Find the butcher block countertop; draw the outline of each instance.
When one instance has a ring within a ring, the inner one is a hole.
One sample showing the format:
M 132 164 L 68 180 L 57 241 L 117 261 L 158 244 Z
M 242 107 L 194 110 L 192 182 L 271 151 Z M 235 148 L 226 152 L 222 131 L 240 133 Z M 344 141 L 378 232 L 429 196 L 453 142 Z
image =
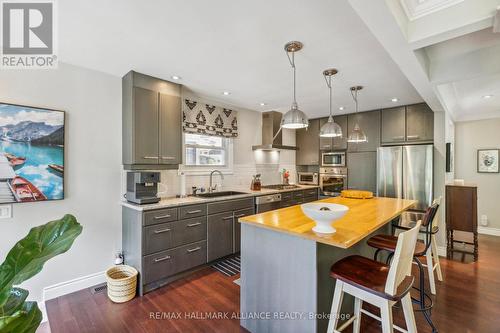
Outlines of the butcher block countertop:
M 413 200 L 398 199 L 377 197 L 369 199 L 353 199 L 336 197 L 322 200 L 315 202 L 335 203 L 347 206 L 349 210 L 344 217 L 334 222 L 333 226 L 337 231 L 333 234 L 319 234 L 312 231 L 316 223 L 307 217 L 302 211 L 300 205 L 285 208 L 245 217 L 239 219 L 239 222 L 273 230 L 308 239 L 321 243 L 345 249 L 352 246 L 370 234 L 388 223 L 403 212 L 413 206 L 417 202 Z

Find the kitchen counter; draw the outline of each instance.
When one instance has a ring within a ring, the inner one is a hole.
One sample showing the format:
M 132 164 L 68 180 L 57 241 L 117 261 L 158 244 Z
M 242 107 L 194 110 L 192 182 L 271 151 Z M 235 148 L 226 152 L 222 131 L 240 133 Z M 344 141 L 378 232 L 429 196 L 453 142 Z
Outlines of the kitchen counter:
M 241 218 L 239 222 L 273 230 L 308 239 L 321 243 L 342 248 L 349 248 L 374 231 L 385 225 L 404 211 L 412 207 L 417 202 L 413 200 L 398 199 L 377 197 L 370 199 L 353 199 L 337 197 L 317 201 L 320 202 L 341 204 L 350 208 L 344 217 L 334 222 L 333 225 L 337 232 L 331 235 L 314 233 L 311 229 L 315 226 L 315 222 L 307 217 L 302 211 L 300 205 L 290 207 Z
M 318 201 L 323 202 L 344 204 L 350 208 L 344 217 L 334 222 L 333 226 L 338 230 L 335 234 L 328 235 L 316 234 L 311 230 L 315 223 L 304 215 L 299 206 L 290 207 L 241 218 L 241 273 L 240 310 L 241 314 L 256 313 L 268 314 L 266 320 L 245 317 L 240 320 L 240 324 L 250 332 L 326 332 L 336 280 L 330 277 L 330 267 L 337 261 L 350 255 L 361 255 L 369 258 L 373 258 L 374 250 L 366 244 L 366 240 L 375 234 L 390 234 L 390 221 L 415 204 L 416 201 L 376 197 L 371 199 L 349 199 L 336 197 Z M 353 313 L 352 297 L 345 296 L 341 313 Z M 386 254 L 381 253 L 379 260 L 386 260 Z
M 125 201 L 121 201 L 121 205 L 138 211 L 145 211 L 186 205 L 204 203 L 221 201 L 266 195 L 294 191 L 296 191 L 314 188 L 318 188 L 318 186 L 308 185 L 297 185 L 300 187 L 293 189 L 278 190 L 270 189 L 263 189 L 260 191 L 252 191 L 247 188 L 242 189 L 237 187 L 224 188 L 223 191 L 233 191 L 244 192 L 244 194 L 226 196 L 211 198 L 206 198 L 193 196 L 189 196 L 184 198 L 171 197 L 163 198 L 158 203 L 141 205 L 136 204 Z

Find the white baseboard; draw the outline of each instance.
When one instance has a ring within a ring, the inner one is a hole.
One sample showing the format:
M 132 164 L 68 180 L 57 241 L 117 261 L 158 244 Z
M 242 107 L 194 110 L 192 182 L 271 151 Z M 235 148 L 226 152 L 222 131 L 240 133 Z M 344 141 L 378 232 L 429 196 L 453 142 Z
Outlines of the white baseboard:
M 42 297 L 43 301 L 37 303 L 43 315 L 42 323 L 48 320 L 46 312 L 45 301 L 52 299 L 74 292 L 100 284 L 106 282 L 105 272 L 103 271 L 74 279 L 56 284 L 51 286 L 45 287 L 43 290 Z
M 495 228 L 480 226 L 478 226 L 478 233 L 481 234 L 496 236 L 500 236 L 500 230 L 499 228 Z

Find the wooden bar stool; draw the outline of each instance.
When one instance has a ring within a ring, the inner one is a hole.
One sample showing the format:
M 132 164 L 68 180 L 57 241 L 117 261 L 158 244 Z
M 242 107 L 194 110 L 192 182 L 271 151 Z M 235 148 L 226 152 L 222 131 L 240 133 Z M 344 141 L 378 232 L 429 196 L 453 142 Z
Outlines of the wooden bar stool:
M 438 332 L 432 321 L 430 311 L 433 305 L 432 299 L 425 293 L 425 274 L 424 267 L 419 258 L 425 255 L 430 249 L 433 224 L 439 205 L 436 203 L 427 209 L 421 222 L 417 221 L 417 225 L 425 227 L 426 232 L 425 233 L 426 238 L 425 242 L 417 241 L 415 247 L 414 247 L 413 260 L 417 265 L 419 269 L 419 286 L 418 290 L 420 295 L 419 299 L 413 299 L 414 302 L 419 304 L 421 308 L 417 311 L 421 311 L 434 332 Z M 367 244 L 377 249 L 374 256 L 374 260 L 377 260 L 378 253 L 382 250 L 389 252 L 389 256 L 386 262 L 389 262 L 396 252 L 399 237 L 390 235 L 376 235 L 367 240 Z M 433 277 L 433 269 L 431 273 Z
M 430 288 L 432 294 L 436 295 L 436 288 L 434 272 L 435 270 L 438 281 L 443 281 L 443 279 L 438 251 L 437 247 L 436 236 L 439 230 L 438 223 L 438 216 L 437 211 L 432 222 L 432 227 L 429 231 L 424 225 L 419 232 L 425 235 L 429 234 L 430 247 L 428 247 L 425 254 L 426 262 L 427 263 L 422 265 L 427 268 Z M 398 221 L 392 223 L 393 234 L 396 235 L 399 230 L 409 230 L 416 224 L 416 220 L 404 215 L 420 215 L 423 217 L 426 213 L 414 212 L 407 212 L 402 215 Z M 442 198 L 441 196 L 433 201 L 432 205 L 440 205 Z
M 381 321 L 383 333 L 393 332 L 394 327 L 399 331 L 413 333 L 417 332 L 411 298 L 409 293 L 414 281 L 411 271 L 413 256 L 420 226 L 420 221 L 414 228 L 404 232 L 399 235 L 394 257 L 390 266 L 364 257 L 355 255 L 344 258 L 334 264 L 331 268 L 330 277 L 337 278 L 327 333 L 338 333 L 353 322 L 353 333 L 360 333 L 361 313 Z M 337 330 L 337 326 L 344 293 L 347 293 L 355 297 L 354 316 L 345 323 Z M 399 300 L 402 304 L 407 330 L 393 324 L 392 308 Z M 361 308 L 362 302 L 367 302 L 380 308 L 381 318 Z

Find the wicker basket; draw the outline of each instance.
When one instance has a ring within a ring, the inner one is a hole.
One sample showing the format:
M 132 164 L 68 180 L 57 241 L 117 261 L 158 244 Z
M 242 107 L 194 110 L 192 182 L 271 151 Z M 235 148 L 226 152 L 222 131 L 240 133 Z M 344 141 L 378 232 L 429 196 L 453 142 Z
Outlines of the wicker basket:
M 136 293 L 137 277 L 138 273 L 136 269 L 130 266 L 124 265 L 118 265 L 111 268 L 106 271 L 107 286 L 107 290 L 108 296 L 113 302 L 117 303 L 121 303 L 126 302 L 134 298 Z

